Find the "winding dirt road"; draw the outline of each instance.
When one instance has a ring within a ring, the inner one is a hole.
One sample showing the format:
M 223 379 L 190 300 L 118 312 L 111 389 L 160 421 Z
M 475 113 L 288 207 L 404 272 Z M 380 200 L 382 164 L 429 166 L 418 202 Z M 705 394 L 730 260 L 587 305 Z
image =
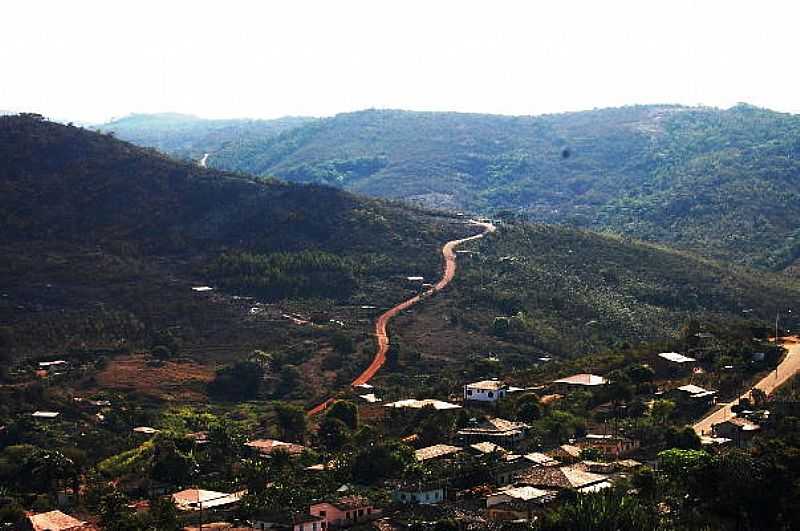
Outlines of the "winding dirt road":
M 775 370 L 770 372 L 754 386 L 769 395 L 789 379 L 800 371 L 800 338 L 794 336 L 783 338 L 782 344 L 789 352 Z M 721 408 L 714 411 L 692 426 L 698 435 L 710 434 L 713 425 L 733 417 L 732 406 L 738 403 L 739 399 L 750 397 L 751 389 L 749 389 L 734 401 L 722 404 Z
M 442 253 L 444 260 L 444 270 L 442 278 L 431 288 L 391 308 L 379 316 L 375 322 L 374 328 L 378 343 L 376 353 L 370 365 L 352 382 L 351 387 L 368 383 L 385 363 L 388 349 L 390 344 L 387 329 L 388 322 L 402 311 L 412 306 L 421 300 L 445 288 L 454 278 L 456 266 L 455 248 L 465 242 L 482 238 L 487 234 L 496 231 L 494 224 L 470 220 L 470 224 L 483 227 L 484 231 L 479 234 L 465 238 L 447 242 L 442 249 Z M 335 399 L 331 398 L 309 410 L 307 415 L 312 416 L 324 410 Z

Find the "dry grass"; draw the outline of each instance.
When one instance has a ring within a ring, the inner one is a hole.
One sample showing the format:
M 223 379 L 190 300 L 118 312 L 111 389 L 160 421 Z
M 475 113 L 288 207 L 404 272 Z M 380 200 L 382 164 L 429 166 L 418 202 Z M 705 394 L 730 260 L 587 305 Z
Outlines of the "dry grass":
M 212 380 L 215 373 L 214 368 L 191 361 L 169 361 L 158 367 L 148 366 L 149 356 L 140 353 L 116 358 L 110 361 L 107 367 L 97 374 L 96 379 L 98 388 L 126 391 L 134 391 L 163 400 L 193 402 L 206 401 L 205 384 Z

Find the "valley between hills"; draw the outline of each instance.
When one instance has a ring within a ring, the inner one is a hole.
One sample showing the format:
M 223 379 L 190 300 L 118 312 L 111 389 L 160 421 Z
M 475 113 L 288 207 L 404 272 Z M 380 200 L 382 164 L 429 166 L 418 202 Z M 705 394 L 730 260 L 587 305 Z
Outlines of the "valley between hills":
M 299 518 L 346 483 L 353 499 L 399 523 L 462 518 L 480 529 L 501 523 L 516 504 L 492 509 L 491 496 L 540 492 L 523 506 L 551 519 L 566 518 L 589 483 L 566 487 L 543 472 L 598 480 L 597 503 L 617 504 L 636 488 L 642 499 L 626 516 L 648 528 L 660 516 L 647 505 L 670 504 L 682 523 L 696 523 L 710 513 L 722 529 L 743 515 L 724 505 L 730 473 L 741 470 L 769 470 L 788 486 L 794 421 L 796 345 L 773 340 L 797 330 L 792 308 L 800 295 L 793 233 L 794 179 L 793 118 L 746 106 L 724 111 L 655 105 L 532 118 L 372 111 L 323 119 L 210 123 L 188 117 L 133 117 L 94 129 L 54 123 L 32 114 L 0 116 L 0 357 L 0 479 L 19 505 L 70 508 L 99 522 L 139 520 L 129 509 L 109 509 L 109 499 L 143 500 L 186 525 L 199 517 L 178 498 L 199 488 L 234 501 L 211 514 L 240 522 L 275 514 Z M 767 513 L 749 503 L 744 518 L 786 527 L 794 518 L 789 498 L 779 498 Z M 698 512 L 661 493 L 696 489 L 700 477 L 714 489 L 695 492 Z M 401 494 L 424 488 L 439 492 L 436 505 L 404 504 Z M 776 366 L 785 385 L 773 385 Z M 753 473 L 749 486 L 768 479 Z M 492 400 L 473 398 L 489 389 Z

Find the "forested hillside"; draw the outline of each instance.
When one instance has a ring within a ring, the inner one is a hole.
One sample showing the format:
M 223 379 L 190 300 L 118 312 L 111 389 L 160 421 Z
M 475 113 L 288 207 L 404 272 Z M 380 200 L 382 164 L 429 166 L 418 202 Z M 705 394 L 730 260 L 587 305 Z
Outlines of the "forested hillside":
M 173 351 L 202 366 L 224 366 L 262 349 L 288 369 L 269 388 L 273 396 L 313 400 L 366 367 L 375 346 L 369 332 L 375 314 L 419 291 L 405 276 L 420 275 L 431 281 L 440 275 L 442 242 L 476 232 L 456 216 L 440 215 L 380 200 L 364 199 L 328 186 L 291 184 L 225 173 L 175 161 L 155 152 L 80 128 L 49 123 L 36 116 L 0 117 L 0 167 L 5 168 L 0 186 L 0 320 L 0 350 L 18 357 L 68 351 L 90 356 L 95 352 Z M 459 271 L 452 286 L 399 319 L 392 334 L 423 358 L 462 360 L 451 368 L 469 365 L 469 355 L 490 351 L 508 354 L 516 368 L 542 355 L 563 356 L 599 351 L 619 343 L 670 337 L 691 317 L 727 321 L 748 317 L 762 323 L 800 296 L 797 284 L 788 277 L 733 268 L 681 252 L 572 229 L 511 222 L 481 242 L 466 246 L 480 253 L 459 255 Z M 406 373 L 430 372 L 436 368 L 411 364 Z M 210 294 L 191 291 L 191 286 L 214 286 Z M 122 358 L 119 374 L 137 359 Z M 115 379 L 114 371 L 103 376 L 105 386 Z
M 402 198 L 437 207 L 491 211 L 506 210 L 533 220 L 615 232 L 687 248 L 704 255 L 772 269 L 785 269 L 800 256 L 800 217 L 800 117 L 741 105 L 728 110 L 671 106 L 637 106 L 534 117 L 511 117 L 490 115 L 369 110 L 312 122 L 276 135 L 242 135 L 239 141 L 213 150 L 209 162 L 212 166 L 301 182 L 323 183 L 375 196 Z
M 182 159 L 200 160 L 205 153 L 217 152 L 223 149 L 236 149 L 237 143 L 254 138 L 268 138 L 304 124 L 314 122 L 314 118 L 288 117 L 270 120 L 228 119 L 204 119 L 189 115 L 174 113 L 160 113 L 158 114 L 134 114 L 105 123 L 97 127 L 103 132 L 112 132 L 119 138 L 143 146 L 155 147 L 161 151 Z
M 439 247 L 442 241 L 471 232 L 449 217 L 435 216 L 375 200 L 361 199 L 334 188 L 253 180 L 177 162 L 155 152 L 84 129 L 56 124 L 31 115 L 0 118 L 0 294 L 0 320 L 4 324 L 1 350 L 20 354 L 124 344 L 132 348 L 151 345 L 169 329 L 188 345 L 213 343 L 224 358 L 247 353 L 249 348 L 296 339 L 285 325 L 257 321 L 248 311 L 253 304 L 292 300 L 319 300 L 310 306 L 321 310 L 333 303 L 361 304 L 398 294 L 405 274 L 437 275 L 440 266 Z M 195 284 L 219 287 L 224 295 L 200 296 L 189 289 Z M 321 329 L 322 338 L 333 330 Z

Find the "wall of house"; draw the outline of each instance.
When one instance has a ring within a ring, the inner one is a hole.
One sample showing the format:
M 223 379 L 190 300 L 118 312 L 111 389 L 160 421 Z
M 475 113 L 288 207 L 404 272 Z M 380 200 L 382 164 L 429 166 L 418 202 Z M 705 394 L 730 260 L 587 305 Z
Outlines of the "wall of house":
M 444 489 L 434 489 L 433 490 L 423 491 L 395 491 L 393 495 L 393 501 L 400 503 L 409 504 L 413 503 L 420 504 L 435 504 L 444 500 Z
M 493 402 L 504 397 L 506 392 L 504 389 L 496 390 L 475 389 L 465 385 L 464 390 L 464 399 L 468 400 L 489 402 Z
M 309 512 L 311 515 L 324 517 L 327 524 L 344 525 L 371 518 L 376 513 L 371 506 L 344 511 L 329 503 L 319 503 L 311 506 Z

